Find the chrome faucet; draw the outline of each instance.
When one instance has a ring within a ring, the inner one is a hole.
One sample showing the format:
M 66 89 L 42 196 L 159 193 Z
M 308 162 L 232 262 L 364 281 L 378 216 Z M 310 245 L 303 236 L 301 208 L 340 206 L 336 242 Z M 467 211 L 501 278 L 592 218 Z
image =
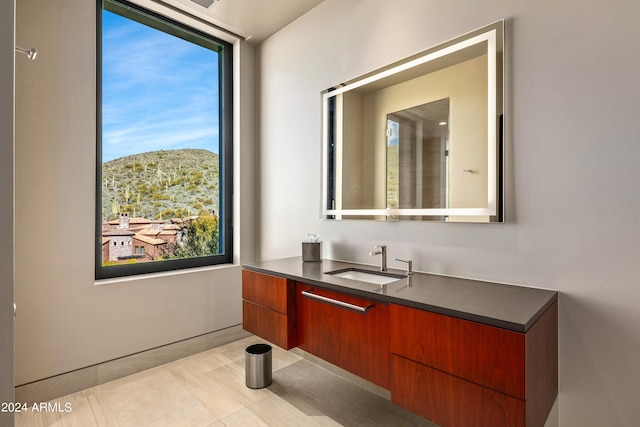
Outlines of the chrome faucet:
M 381 264 L 380 271 L 384 271 L 383 272 L 387 271 L 387 256 L 386 245 L 379 245 L 377 246 L 376 247 L 377 251 L 372 252 L 369 254 L 373 256 L 376 255 L 381 255 Z

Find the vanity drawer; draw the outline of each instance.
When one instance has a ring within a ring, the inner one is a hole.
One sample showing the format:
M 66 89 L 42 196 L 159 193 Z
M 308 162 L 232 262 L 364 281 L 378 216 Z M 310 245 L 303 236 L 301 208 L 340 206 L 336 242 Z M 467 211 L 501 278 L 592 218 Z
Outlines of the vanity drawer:
M 243 324 L 243 328 L 247 331 L 285 349 L 290 349 L 296 346 L 296 321 L 295 298 L 295 283 L 284 278 L 264 274 L 242 269 Z
M 247 331 L 268 341 L 280 347 L 288 350 L 296 346 L 295 316 L 288 316 L 244 300 L 243 303 L 243 328 Z
M 525 401 L 504 394 L 396 355 L 391 355 L 391 398 L 393 402 L 441 426 L 460 426 L 493 427 L 498 426 L 525 427 Z
M 507 394 L 520 399 L 525 399 L 525 334 L 395 304 L 390 305 L 390 329 L 401 333 L 391 333 L 391 352 L 436 369 Z
M 289 311 L 289 305 L 288 293 L 289 287 L 287 283 L 287 279 L 268 275 L 248 270 L 242 270 L 242 298 L 269 309 L 285 314 Z M 292 292 L 294 292 L 294 285 L 291 284 Z M 290 295 L 295 298 L 294 293 Z
M 297 345 L 301 349 L 384 388 L 389 389 L 389 309 L 388 304 L 355 296 L 318 288 L 302 283 L 297 283 Z

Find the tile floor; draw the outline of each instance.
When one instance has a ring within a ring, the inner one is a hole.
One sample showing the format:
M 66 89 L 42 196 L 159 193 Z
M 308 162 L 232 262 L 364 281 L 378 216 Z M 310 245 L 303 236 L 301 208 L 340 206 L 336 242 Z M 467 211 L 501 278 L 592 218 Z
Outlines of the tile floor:
M 211 350 L 57 399 L 49 403 L 52 411 L 16 413 L 15 427 L 91 427 L 95 426 L 132 427 L 158 426 L 175 427 L 257 427 L 261 426 L 294 427 L 332 426 L 395 427 L 412 426 L 427 427 L 433 424 L 393 404 L 387 400 L 291 352 L 273 346 L 273 382 L 267 389 L 253 390 L 245 387 L 244 350 L 247 346 L 261 341 L 255 337 L 249 337 Z M 70 406 L 71 412 L 63 412 Z

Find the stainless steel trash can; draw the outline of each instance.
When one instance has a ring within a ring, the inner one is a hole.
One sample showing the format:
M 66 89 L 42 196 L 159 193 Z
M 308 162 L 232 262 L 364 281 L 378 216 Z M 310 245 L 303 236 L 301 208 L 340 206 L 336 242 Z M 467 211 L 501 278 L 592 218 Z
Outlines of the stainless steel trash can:
M 267 344 L 255 344 L 246 348 L 245 353 L 245 364 L 246 384 L 247 388 L 258 389 L 266 387 L 272 382 L 272 347 Z

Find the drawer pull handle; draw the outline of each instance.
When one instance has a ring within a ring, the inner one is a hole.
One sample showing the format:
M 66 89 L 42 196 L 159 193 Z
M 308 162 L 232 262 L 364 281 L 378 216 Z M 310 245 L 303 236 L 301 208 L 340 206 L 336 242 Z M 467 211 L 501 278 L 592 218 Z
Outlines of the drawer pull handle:
M 316 294 L 311 291 L 302 291 L 301 294 L 309 298 L 315 299 L 331 304 L 335 305 L 352 310 L 364 313 L 375 306 L 373 304 L 365 307 L 352 304 L 342 301 L 330 298 Z

